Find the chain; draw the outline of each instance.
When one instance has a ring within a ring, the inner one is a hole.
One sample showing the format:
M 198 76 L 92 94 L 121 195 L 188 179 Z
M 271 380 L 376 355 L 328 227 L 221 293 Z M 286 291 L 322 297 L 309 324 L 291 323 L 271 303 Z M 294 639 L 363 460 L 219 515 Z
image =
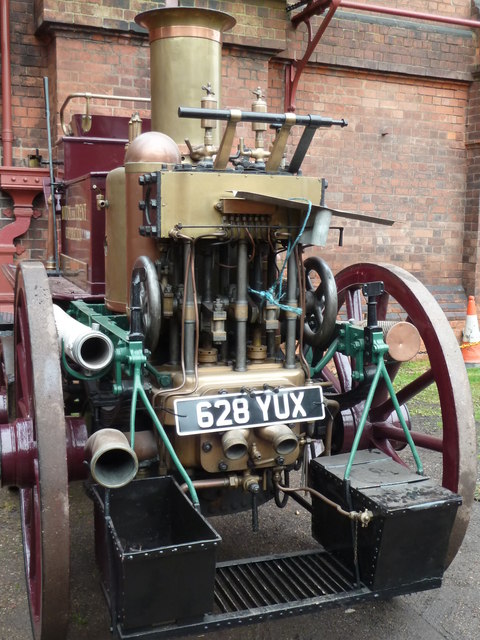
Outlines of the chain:
M 355 520 L 354 525 L 354 538 L 353 542 L 354 550 L 354 565 L 357 569 L 358 565 L 358 520 Z

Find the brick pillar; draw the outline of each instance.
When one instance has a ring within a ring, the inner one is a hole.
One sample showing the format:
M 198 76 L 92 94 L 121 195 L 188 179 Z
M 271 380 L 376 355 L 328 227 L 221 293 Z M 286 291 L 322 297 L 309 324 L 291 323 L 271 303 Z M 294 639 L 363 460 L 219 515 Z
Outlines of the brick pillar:
M 467 295 L 474 295 L 480 301 L 480 238 L 479 234 L 480 220 L 480 70 L 474 74 L 474 80 L 470 88 L 467 112 L 467 136 L 466 140 L 467 152 L 467 178 L 463 257 L 463 285 Z

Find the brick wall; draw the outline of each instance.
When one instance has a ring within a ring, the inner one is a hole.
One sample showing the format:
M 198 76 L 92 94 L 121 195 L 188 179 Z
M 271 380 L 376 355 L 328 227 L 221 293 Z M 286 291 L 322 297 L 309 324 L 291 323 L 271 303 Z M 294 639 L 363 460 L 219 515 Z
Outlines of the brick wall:
M 35 153 L 36 148 L 45 149 L 45 105 L 42 79 L 47 73 L 47 50 L 37 39 L 32 18 L 32 0 L 18 0 L 11 4 L 10 15 L 11 78 L 12 84 L 12 91 L 13 131 L 14 135 L 13 152 L 14 164 L 20 165 L 30 153 Z
M 395 225 L 390 228 L 334 220 L 334 224 L 346 224 L 345 245 L 341 251 L 334 250 L 335 232 L 325 253 L 334 270 L 360 259 L 394 262 L 412 271 L 436 291 L 448 289 L 460 310 L 463 304 L 462 287 L 478 295 L 478 203 L 480 190 L 475 123 L 480 122 L 477 82 L 473 82 L 477 61 L 477 36 L 470 28 L 422 22 L 342 9 L 338 11 L 301 79 L 296 98 L 296 111 L 348 119 L 349 128 L 317 131 L 303 173 L 325 177 L 330 182 L 326 200 L 331 206 L 395 219 Z M 44 0 L 26 0 L 12 4 L 12 47 L 14 142 L 14 162 L 19 165 L 37 148 L 46 157 L 46 143 L 41 76 L 49 74 L 51 89 L 52 118 L 56 135 L 60 133 L 58 111 L 67 95 L 75 91 L 149 96 L 148 42 L 133 20 L 137 13 L 163 4 L 151 1 L 126 0 L 87 2 Z M 305 25 L 294 29 L 285 14 L 285 3 L 278 0 L 238 2 L 182 2 L 234 13 L 238 24 L 225 38 L 223 65 L 223 106 L 249 109 L 256 86 L 266 88 L 269 111 L 284 111 L 285 71 L 293 57 L 301 59 L 308 40 Z M 395 7 L 475 19 L 468 1 L 462 0 L 455 3 L 396 0 Z M 130 115 L 133 109 L 144 109 L 141 103 L 120 104 L 112 101 L 94 101 L 94 112 Z M 38 219 L 24 243 L 36 249 Z M 68 108 L 68 115 L 82 109 L 79 101 Z M 313 33 L 322 19 L 312 18 Z M 249 128 L 240 129 L 249 142 Z
M 468 164 L 466 190 L 466 200 L 464 230 L 463 271 L 463 281 L 467 292 L 480 297 L 480 244 L 479 239 L 480 193 L 480 78 L 477 72 L 470 88 L 467 115 L 467 134 L 466 141 Z
M 334 118 L 346 118 L 350 125 L 344 129 L 321 130 L 316 134 L 304 173 L 321 175 L 328 179 L 327 203 L 333 207 L 395 220 L 394 227 L 385 228 L 368 224 L 347 224 L 345 232 L 345 247 L 341 252 L 330 251 L 329 256 L 335 268 L 359 259 L 380 260 L 400 264 L 424 279 L 426 273 L 431 284 L 460 282 L 462 275 L 462 252 L 466 163 L 464 134 L 467 85 L 430 82 L 420 87 L 402 76 L 387 76 L 345 71 L 333 75 L 326 69 L 316 69 L 307 72 L 299 92 L 298 106 L 301 111 L 309 103 L 321 105 L 321 111 Z M 324 73 L 320 91 L 315 87 Z M 345 220 L 337 218 L 336 224 L 346 224 Z

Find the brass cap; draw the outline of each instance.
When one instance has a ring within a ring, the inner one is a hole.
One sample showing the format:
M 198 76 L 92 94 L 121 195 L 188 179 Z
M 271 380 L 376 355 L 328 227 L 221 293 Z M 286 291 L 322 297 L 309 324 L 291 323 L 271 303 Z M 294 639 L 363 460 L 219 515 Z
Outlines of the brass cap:
M 138 162 L 147 162 L 170 163 L 177 164 L 181 162 L 181 154 L 178 145 L 167 135 L 160 132 L 152 131 L 141 134 L 130 143 L 126 152 L 125 159 L 125 163 Z
M 169 37 L 171 34 L 161 31 L 154 33 L 157 28 L 177 27 L 181 25 L 210 28 L 222 32 L 233 28 L 237 22 L 231 15 L 224 12 L 214 10 L 192 7 L 161 7 L 155 9 L 149 10 L 140 14 L 135 17 L 135 22 L 141 26 L 149 30 L 151 39 L 155 39 L 158 37 Z

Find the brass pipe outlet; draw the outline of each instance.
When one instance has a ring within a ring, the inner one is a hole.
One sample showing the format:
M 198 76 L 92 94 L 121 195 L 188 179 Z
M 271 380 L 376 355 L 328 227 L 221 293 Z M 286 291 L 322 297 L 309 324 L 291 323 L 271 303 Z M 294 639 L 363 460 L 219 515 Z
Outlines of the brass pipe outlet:
M 105 428 L 93 434 L 89 437 L 85 446 L 85 460 L 89 463 L 91 475 L 96 482 L 107 488 L 119 488 L 129 483 L 135 476 L 138 470 L 138 460 L 136 454 L 131 448 L 125 435 L 117 429 Z
M 298 439 L 292 430 L 285 424 L 276 425 L 261 427 L 257 430 L 258 435 L 263 439 L 271 443 L 276 453 L 279 455 L 285 456 L 292 453 L 298 447 Z
M 245 429 L 234 429 L 224 433 L 222 437 L 222 447 L 226 458 L 230 460 L 238 460 L 245 456 L 248 452 L 248 439 L 249 431 Z

